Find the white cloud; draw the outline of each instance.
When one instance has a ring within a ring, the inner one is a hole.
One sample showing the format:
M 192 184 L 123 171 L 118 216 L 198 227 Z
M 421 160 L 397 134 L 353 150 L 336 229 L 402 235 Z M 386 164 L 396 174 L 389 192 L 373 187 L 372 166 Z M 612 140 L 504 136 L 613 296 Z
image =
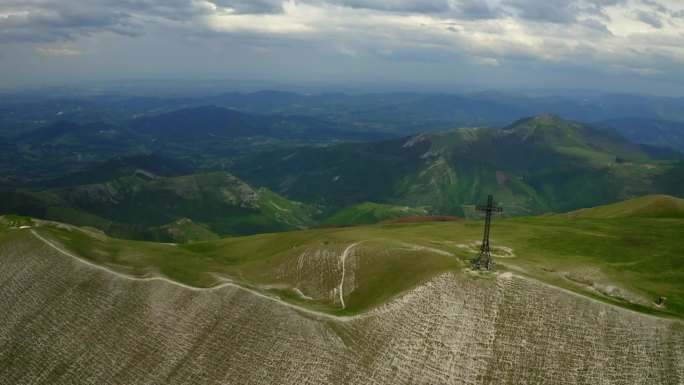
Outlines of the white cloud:
M 37 47 L 35 51 L 42 55 L 51 56 L 80 56 L 84 54 L 81 51 L 69 48 L 64 48 L 42 47 Z
M 93 52 L 88 57 L 113 54 L 109 47 L 96 45 L 116 42 L 118 61 L 146 61 L 148 68 L 158 61 L 157 50 L 127 51 L 134 41 L 149 41 L 164 45 L 168 58 L 185 57 L 186 48 L 192 45 L 194 54 L 218 55 L 238 51 L 244 54 L 296 62 L 296 55 L 314 58 L 318 56 L 347 58 L 356 62 L 360 72 L 364 65 L 388 68 L 414 63 L 418 68 L 432 63 L 463 63 L 502 72 L 512 68 L 530 68 L 539 65 L 567 72 L 575 67 L 599 74 L 611 71 L 638 75 L 682 77 L 675 70 L 684 66 L 684 48 L 681 42 L 684 31 L 683 4 L 680 0 L 432 0 L 428 2 L 388 0 L 257 0 L 120 0 L 77 0 L 73 2 L 4 0 L 9 3 L 0 16 L 0 44 L 30 45 L 47 44 L 34 50 L 43 55 L 72 56 Z M 335 60 L 330 72 L 344 73 L 347 67 L 334 68 Z M 51 46 L 56 42 L 67 42 L 68 48 Z M 302 63 L 313 66 L 316 60 Z
M 495 58 L 485 57 L 473 57 L 472 60 L 474 63 L 482 65 L 498 66 L 499 65 L 499 61 Z

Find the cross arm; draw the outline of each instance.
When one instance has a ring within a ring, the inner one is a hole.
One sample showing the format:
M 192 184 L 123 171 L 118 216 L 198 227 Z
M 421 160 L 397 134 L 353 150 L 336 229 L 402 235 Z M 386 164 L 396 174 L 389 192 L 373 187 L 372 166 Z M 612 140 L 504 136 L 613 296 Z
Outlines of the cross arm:
M 484 205 L 476 205 L 476 210 L 482 211 L 486 211 L 499 212 L 503 211 L 503 208 L 501 207 L 490 206 Z

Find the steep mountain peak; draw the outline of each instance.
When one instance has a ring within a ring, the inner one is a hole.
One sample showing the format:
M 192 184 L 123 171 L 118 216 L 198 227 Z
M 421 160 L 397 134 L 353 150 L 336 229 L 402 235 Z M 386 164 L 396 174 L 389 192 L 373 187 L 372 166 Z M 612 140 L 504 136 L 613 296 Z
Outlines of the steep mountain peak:
M 607 163 L 604 159 L 598 160 L 597 154 L 609 154 L 614 157 L 632 160 L 645 160 L 650 158 L 638 145 L 631 142 L 612 129 L 602 128 L 574 121 L 565 120 L 555 114 L 542 114 L 518 120 L 502 130 L 522 142 L 528 142 L 551 147 L 557 151 L 595 160 L 597 164 Z

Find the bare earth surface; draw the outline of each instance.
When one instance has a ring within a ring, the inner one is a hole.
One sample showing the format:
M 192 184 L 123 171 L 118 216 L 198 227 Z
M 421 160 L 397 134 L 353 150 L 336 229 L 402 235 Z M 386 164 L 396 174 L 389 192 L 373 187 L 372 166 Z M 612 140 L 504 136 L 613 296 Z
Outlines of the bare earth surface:
M 0 384 L 216 384 L 673 384 L 684 384 L 684 326 L 681 321 L 658 318 L 625 310 L 507 273 L 494 277 L 461 272 L 445 273 L 367 313 L 352 317 L 320 316 L 231 285 L 213 289 L 192 289 L 162 280 L 137 280 L 106 271 L 64 254 L 27 231 L 19 238 L 0 247 Z

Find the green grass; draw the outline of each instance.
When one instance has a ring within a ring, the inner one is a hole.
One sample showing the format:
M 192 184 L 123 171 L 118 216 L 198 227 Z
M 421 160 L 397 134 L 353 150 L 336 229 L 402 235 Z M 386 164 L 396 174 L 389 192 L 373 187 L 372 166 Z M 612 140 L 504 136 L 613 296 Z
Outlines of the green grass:
M 244 284 L 277 294 L 287 300 L 320 310 L 334 313 L 353 314 L 372 308 L 442 272 L 470 268 L 469 260 L 475 256 L 482 231 L 482 222 L 478 221 L 378 225 L 321 229 L 240 237 L 174 246 L 156 243 L 120 240 L 92 234 L 84 230 L 72 230 L 44 227 L 37 230 L 80 256 L 132 275 L 161 274 L 190 285 L 205 287 L 216 284 L 218 276 L 227 276 Z M 608 218 L 596 219 L 547 216 L 543 217 L 495 220 L 492 229 L 492 243 L 499 272 L 506 270 L 617 305 L 648 313 L 684 318 L 684 218 Z M 330 293 L 340 284 L 339 256 L 346 247 L 360 241 L 347 261 L 345 278 L 354 282 L 345 292 L 346 309 L 342 309 L 332 294 L 311 301 L 294 294 L 296 287 L 314 298 L 316 293 Z M 650 302 L 661 295 L 668 297 L 666 308 L 655 308 Z M 511 249 L 506 259 L 498 252 L 503 247 Z M 4 232 L 17 231 L 5 224 Z M 492 276 L 488 273 L 482 273 L 486 280 Z M 19 223 L 16 218 L 4 223 Z M 297 270 L 302 262 L 305 269 Z
M 587 209 L 581 210 L 559 215 L 575 218 L 684 218 L 684 200 L 670 196 L 662 195 L 649 195 L 608 205 Z
M 324 221 L 323 223 L 327 225 L 362 224 L 371 224 L 394 219 L 417 216 L 423 216 L 428 214 L 427 210 L 423 208 L 417 208 L 374 203 L 370 202 L 366 202 L 356 205 L 350 206 L 338 212 Z
M 194 222 L 187 218 L 182 218 L 166 225 L 160 228 L 169 235 L 174 242 L 181 243 L 196 242 L 200 241 L 215 240 L 220 238 L 219 236 L 211 231 L 207 225 Z
M 592 167 L 599 168 L 608 166 L 611 162 L 615 162 L 615 157 L 609 154 L 591 149 L 584 148 L 579 146 L 559 146 L 555 149 L 560 153 L 577 157 L 577 158 L 586 160 Z

